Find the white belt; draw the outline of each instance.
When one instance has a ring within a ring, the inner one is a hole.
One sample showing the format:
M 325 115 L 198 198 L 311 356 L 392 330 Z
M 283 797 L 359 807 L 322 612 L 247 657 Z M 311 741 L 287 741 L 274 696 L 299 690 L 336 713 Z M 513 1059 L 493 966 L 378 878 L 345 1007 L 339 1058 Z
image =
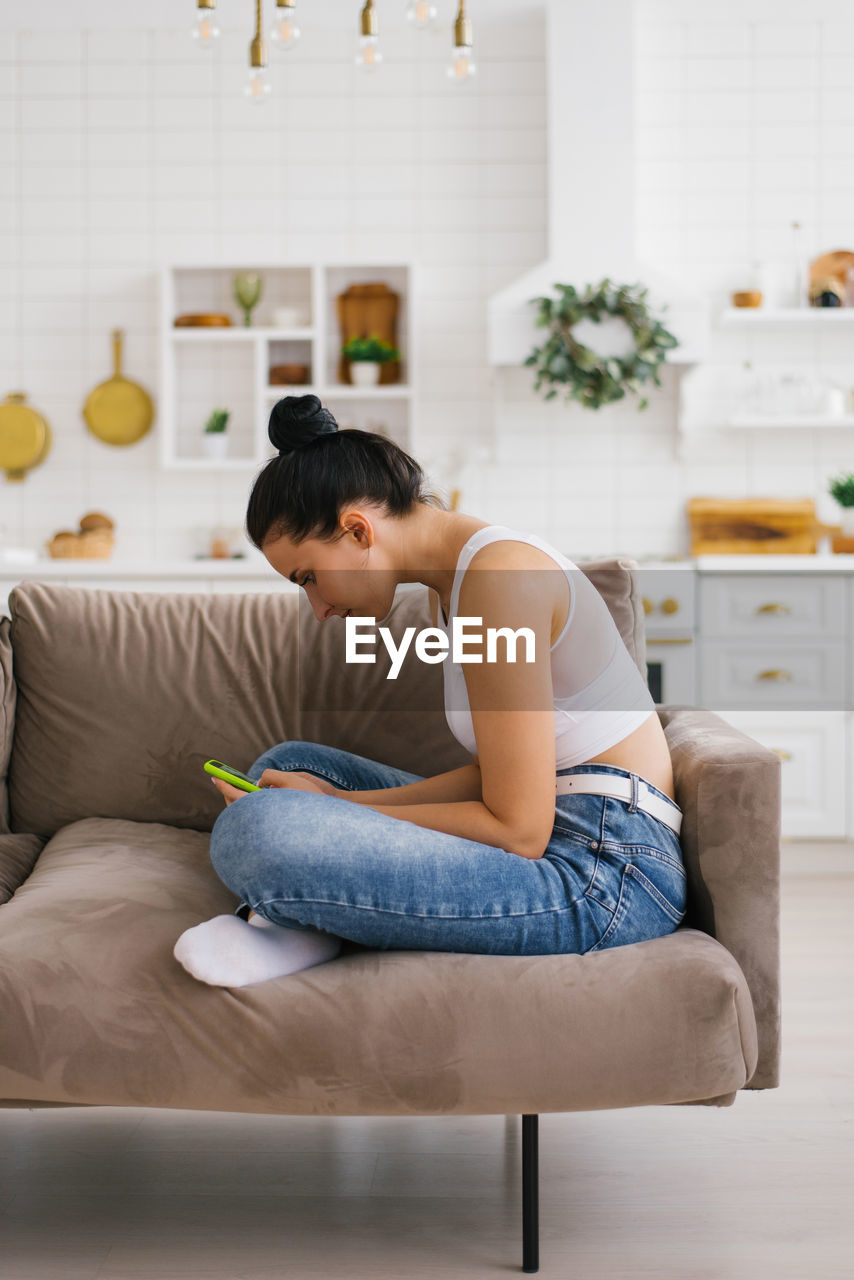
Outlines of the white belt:
M 568 794 L 572 793 L 604 795 L 627 801 L 632 798 L 632 780 L 614 775 L 594 774 L 565 775 L 556 777 L 556 794 Z M 678 835 L 681 828 L 683 812 L 650 790 L 643 779 L 638 778 L 638 807 L 665 823 Z

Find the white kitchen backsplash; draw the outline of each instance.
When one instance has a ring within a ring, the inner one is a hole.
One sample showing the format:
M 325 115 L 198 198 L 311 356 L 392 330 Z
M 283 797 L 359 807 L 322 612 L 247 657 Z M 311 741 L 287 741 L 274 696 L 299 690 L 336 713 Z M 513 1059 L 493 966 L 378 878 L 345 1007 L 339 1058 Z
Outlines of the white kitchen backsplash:
M 175 474 L 158 468 L 156 431 L 128 449 L 109 448 L 89 435 L 79 414 L 88 391 L 111 372 L 110 328 L 125 328 L 124 370 L 157 396 L 157 271 L 167 263 L 349 259 L 413 261 L 421 267 L 416 348 L 420 453 L 446 491 L 460 483 L 464 510 L 539 533 L 571 555 L 680 553 L 688 549 L 684 502 L 693 495 L 813 496 L 827 519 L 836 507 L 823 496 L 829 474 L 854 467 L 854 438 L 848 430 L 698 433 L 676 452 L 677 371 L 668 367 L 645 413 L 629 401 L 594 413 L 536 397 L 529 369 L 491 370 L 486 356 L 486 299 L 548 255 L 543 14 L 524 5 L 493 19 L 484 3 L 476 20 L 478 79 L 456 94 L 444 79 L 447 31 L 425 36 L 388 19 L 385 63 L 373 80 L 354 69 L 351 32 L 313 27 L 306 11 L 300 48 L 273 69 L 274 97 L 260 111 L 242 99 L 247 33 L 226 29 L 219 48 L 202 55 L 185 30 L 145 28 L 129 33 L 93 23 L 81 30 L 0 30 L 0 396 L 21 389 L 52 424 L 55 439 L 49 460 L 18 485 L 0 480 L 0 521 L 8 540 L 37 545 L 90 509 L 103 509 L 118 522 L 116 559 L 187 557 L 206 528 L 242 525 L 250 477 L 225 473 Z M 803 221 L 807 253 L 854 246 L 854 10 L 822 0 L 805 10 L 787 0 L 685 5 L 683 0 L 637 0 L 638 244 L 639 255 L 721 304 L 757 261 L 787 253 L 792 218 Z M 763 336 L 713 332 L 709 363 L 724 380 L 743 359 L 785 366 L 796 360 L 854 386 L 854 369 L 838 333 L 826 345 L 793 333 Z M 473 459 L 463 473 L 449 470 L 466 452 Z

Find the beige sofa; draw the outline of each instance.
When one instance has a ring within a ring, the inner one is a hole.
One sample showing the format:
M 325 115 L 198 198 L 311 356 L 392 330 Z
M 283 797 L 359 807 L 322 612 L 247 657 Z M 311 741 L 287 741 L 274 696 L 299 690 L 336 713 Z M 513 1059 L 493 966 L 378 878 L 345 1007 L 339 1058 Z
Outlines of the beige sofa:
M 304 1115 L 523 1115 L 523 1270 L 537 1270 L 537 1114 L 665 1104 L 732 1105 L 737 1091 L 778 1085 L 780 760 L 710 711 L 682 705 L 658 709 L 672 753 L 689 885 L 688 915 L 673 935 L 587 955 L 511 956 L 380 950 L 348 944 L 333 962 L 248 988 L 222 989 L 196 982 L 173 958 L 173 942 L 190 926 L 238 905 L 208 862 L 209 831 L 223 804 L 200 767 L 211 756 L 244 768 L 272 743 L 293 739 L 321 741 L 428 776 L 471 762 L 444 723 L 441 668 L 407 660 L 397 682 L 385 679 L 389 659 L 379 647 L 377 665 L 346 666 L 343 621 L 320 623 L 296 593 L 185 595 L 83 590 L 30 580 L 13 590 L 0 640 L 0 1106 L 131 1106 Z M 644 672 L 643 614 L 629 561 L 611 560 L 581 566 L 602 593 L 633 656 Z M 401 590 L 385 626 L 430 626 L 426 590 Z

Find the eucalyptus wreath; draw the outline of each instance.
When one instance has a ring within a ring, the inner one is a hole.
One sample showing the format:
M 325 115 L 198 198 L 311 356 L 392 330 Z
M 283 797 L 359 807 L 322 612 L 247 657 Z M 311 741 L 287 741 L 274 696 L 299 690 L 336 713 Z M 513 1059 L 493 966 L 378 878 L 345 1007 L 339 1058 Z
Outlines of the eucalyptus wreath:
M 639 284 L 616 286 L 606 277 L 597 285 L 587 285 L 582 294 L 571 284 L 555 284 L 556 294 L 530 299 L 538 307 L 537 326 L 548 328 L 548 335 L 542 345 L 535 347 L 524 363 L 537 369 L 534 391 L 549 384 L 544 400 L 554 399 L 560 387 L 566 387 L 566 400 L 577 400 L 582 406 L 595 409 L 624 397 L 628 391 L 638 394 L 642 385 L 650 381 L 661 387 L 658 371 L 668 352 L 678 345 L 678 340 L 650 312 L 646 303 L 648 290 Z M 584 318 L 600 324 L 604 315 L 623 319 L 634 336 L 635 350 L 626 357 L 605 357 L 574 339 L 572 331 L 574 326 Z M 640 411 L 649 405 L 645 396 L 637 406 Z

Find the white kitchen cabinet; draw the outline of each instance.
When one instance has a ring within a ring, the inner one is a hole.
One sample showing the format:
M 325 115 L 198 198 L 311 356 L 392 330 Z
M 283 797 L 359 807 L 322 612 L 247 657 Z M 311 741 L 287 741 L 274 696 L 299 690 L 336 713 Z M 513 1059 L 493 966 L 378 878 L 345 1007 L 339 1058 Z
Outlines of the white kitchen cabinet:
M 795 839 L 803 838 L 848 839 L 854 837 L 848 806 L 846 779 L 849 771 L 847 760 L 847 740 L 851 718 L 844 712 L 789 711 L 757 712 L 718 710 L 717 714 L 780 756 L 782 762 L 781 773 L 783 837 Z
M 806 558 L 802 569 L 747 572 L 734 565 L 734 572 L 699 572 L 699 702 L 779 754 L 782 761 L 782 830 L 785 838 L 854 839 L 854 812 L 848 800 L 854 703 L 852 648 L 854 617 L 850 572 L 819 573 Z

